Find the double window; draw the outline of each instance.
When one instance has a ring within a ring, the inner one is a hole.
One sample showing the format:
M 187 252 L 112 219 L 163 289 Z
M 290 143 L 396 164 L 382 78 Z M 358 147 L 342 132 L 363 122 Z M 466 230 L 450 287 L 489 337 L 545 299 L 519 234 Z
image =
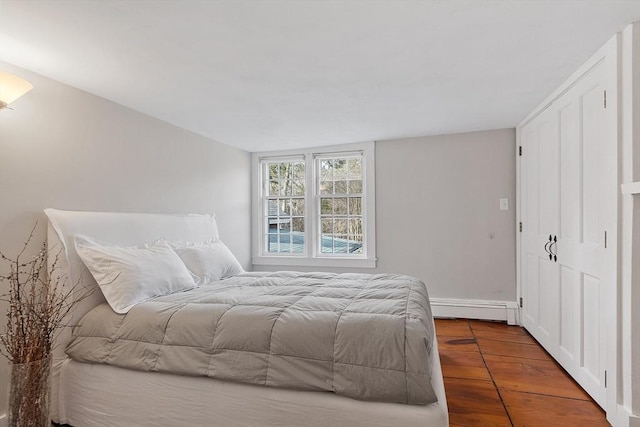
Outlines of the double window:
M 375 267 L 374 156 L 373 143 L 353 145 L 331 149 L 308 150 L 302 153 L 254 154 L 254 170 L 257 176 L 254 182 L 254 249 L 253 264 L 364 267 Z

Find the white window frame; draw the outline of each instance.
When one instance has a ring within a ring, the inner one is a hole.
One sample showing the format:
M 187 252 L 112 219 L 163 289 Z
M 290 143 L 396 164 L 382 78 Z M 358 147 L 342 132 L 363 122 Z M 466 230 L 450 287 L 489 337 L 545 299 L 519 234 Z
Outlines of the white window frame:
M 252 153 L 252 264 L 257 265 L 310 267 L 376 268 L 375 207 L 375 142 L 355 144 L 273 152 Z M 317 158 L 330 156 L 335 157 L 352 155 L 361 152 L 363 164 L 363 198 L 364 244 L 362 254 L 334 254 L 320 253 L 318 242 L 320 234 L 320 197 L 318 193 Z M 266 234 L 264 216 L 263 161 L 280 161 L 300 157 L 304 158 L 306 175 L 305 216 L 305 254 L 285 253 L 269 253 L 265 251 L 264 238 Z

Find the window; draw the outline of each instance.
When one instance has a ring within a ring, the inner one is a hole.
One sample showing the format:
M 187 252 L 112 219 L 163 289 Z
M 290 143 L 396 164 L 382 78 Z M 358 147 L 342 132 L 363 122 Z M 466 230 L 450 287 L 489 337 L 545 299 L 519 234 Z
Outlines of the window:
M 362 210 L 363 190 L 362 156 L 357 154 L 352 156 L 324 157 L 317 159 L 317 168 L 319 175 L 317 194 L 320 198 L 320 238 L 318 242 L 318 250 L 324 254 L 363 254 L 363 219 Z
M 263 163 L 264 185 L 264 217 L 266 222 L 265 227 L 264 244 L 267 253 L 288 254 L 294 253 L 302 255 L 305 251 L 305 214 L 306 176 L 304 159 L 288 161 L 268 160 Z
M 294 152 L 254 154 L 253 161 L 256 177 L 253 184 L 254 216 L 254 241 L 253 264 L 353 267 L 375 267 L 375 231 L 374 148 L 373 143 L 369 143 Z

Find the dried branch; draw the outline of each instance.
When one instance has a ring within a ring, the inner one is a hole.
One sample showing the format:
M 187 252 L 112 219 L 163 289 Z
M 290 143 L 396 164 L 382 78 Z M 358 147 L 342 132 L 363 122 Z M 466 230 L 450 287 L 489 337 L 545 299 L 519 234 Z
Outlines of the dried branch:
M 34 238 L 37 222 L 17 256 L 13 259 L 0 252 L 0 261 L 9 264 L 8 275 L 0 275 L 0 282 L 8 283 L 9 292 L 1 296 L 0 300 L 8 302 L 9 308 L 7 315 L 7 329 L 5 334 L 0 336 L 0 353 L 4 354 L 13 364 L 27 363 L 43 359 L 50 355 L 55 341 L 55 335 L 62 327 L 67 326 L 65 321 L 73 308 L 92 293 L 89 289 L 80 287 L 79 282 L 70 286 L 67 277 L 54 274 L 60 263 L 62 248 L 54 255 L 50 263 L 51 271 L 47 271 L 47 258 L 52 254 L 48 254 L 46 242 L 42 244 L 39 251 L 32 259 L 25 262 L 22 258 Z

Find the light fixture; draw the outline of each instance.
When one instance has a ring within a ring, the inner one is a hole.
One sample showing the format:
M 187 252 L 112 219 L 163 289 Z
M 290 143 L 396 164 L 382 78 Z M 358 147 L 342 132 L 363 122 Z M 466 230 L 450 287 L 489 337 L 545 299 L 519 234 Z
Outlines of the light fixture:
M 33 85 L 21 78 L 15 75 L 0 70 L 0 109 L 6 108 L 9 104 L 28 92 L 33 88 Z

